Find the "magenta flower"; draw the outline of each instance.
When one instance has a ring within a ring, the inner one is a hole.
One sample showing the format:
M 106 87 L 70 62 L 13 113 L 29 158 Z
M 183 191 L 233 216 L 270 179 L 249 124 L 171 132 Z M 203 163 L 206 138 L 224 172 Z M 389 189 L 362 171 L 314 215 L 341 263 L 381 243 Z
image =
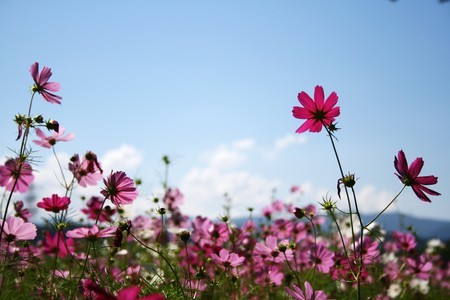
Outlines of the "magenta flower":
M 215 254 L 216 253 L 211 254 L 212 260 L 218 264 L 222 265 L 226 268 L 239 266 L 240 265 L 245 261 L 245 257 L 241 257 L 238 255 L 234 253 L 229 253 L 227 249 L 222 249 L 219 251 L 219 255 Z
M 92 196 L 86 203 L 87 207 L 80 210 L 85 214 L 86 214 L 88 218 L 93 220 L 97 220 L 101 222 L 110 222 L 111 220 L 111 216 L 115 214 L 117 210 L 113 209 L 109 206 L 107 206 L 102 209 L 103 202 L 102 198 L 96 196 Z
M 119 171 L 113 173 L 111 170 L 111 173 L 107 180 L 104 179 L 105 188 L 101 191 L 102 195 L 109 199 L 117 206 L 131 204 L 135 200 L 138 195 L 137 191 L 134 184 L 134 181 L 128 177 L 125 172 Z
M 432 202 L 425 193 L 436 196 L 441 194 L 424 186 L 425 185 L 432 185 L 437 183 L 438 179 L 437 177 L 431 175 L 429 176 L 419 176 L 419 172 L 420 173 L 424 164 L 423 158 L 419 157 L 414 160 L 409 167 L 403 150 L 398 151 L 398 157 L 395 157 L 394 161 L 394 165 L 398 173 L 395 173 L 401 182 L 407 186 L 411 186 L 414 192 L 419 199 L 425 202 Z
M 123 288 L 117 292 L 117 296 L 112 295 L 104 289 L 93 282 L 89 282 L 86 286 L 87 290 L 91 291 L 95 295 L 95 299 L 100 300 L 162 300 L 166 299 L 163 294 L 158 293 L 145 296 L 139 298 L 139 293 L 141 288 L 138 286 L 132 286 Z
M 11 242 L 19 240 L 33 240 L 36 236 L 37 227 L 31 222 L 25 222 L 22 218 L 11 216 L 6 219 L 6 221 L 2 230 L 5 235 L 6 233 L 6 241 Z M 0 220 L 0 223 L 3 223 L 3 220 Z
M 116 231 L 117 227 L 113 227 L 102 229 L 100 230 L 98 226 L 93 224 L 92 228 L 89 228 L 83 227 L 71 230 L 66 232 L 66 236 L 72 238 L 85 238 L 91 241 L 94 241 L 98 239 L 98 238 L 102 238 L 114 236 Z
M 44 253 L 49 254 L 58 254 L 58 257 L 62 258 L 67 256 L 70 252 L 74 252 L 74 239 L 66 239 L 63 235 L 62 231 L 58 231 L 54 236 L 50 232 L 46 232 L 45 237 L 42 241 L 43 242 L 42 246 Z
M 340 115 L 340 107 L 335 107 L 338 100 L 338 95 L 333 91 L 328 98 L 324 102 L 324 89 L 320 86 L 315 86 L 314 100 L 304 91 L 298 94 L 298 100 L 304 107 L 294 106 L 292 112 L 294 117 L 298 119 L 307 119 L 296 131 L 298 133 L 302 133 L 309 130 L 311 132 L 319 132 L 322 130 L 322 126 L 330 126 L 336 117 Z
M 36 129 L 36 134 L 42 139 L 38 140 L 33 140 L 34 143 L 45 148 L 50 148 L 56 144 L 56 142 L 63 141 L 68 141 L 73 140 L 73 139 L 75 135 L 71 133 L 65 136 L 63 136 L 65 131 L 65 127 L 60 127 L 58 132 L 53 132 L 53 134 L 48 136 L 46 136 L 44 132 L 39 128 Z
M 293 290 L 287 287 L 286 288 L 286 292 L 294 298 L 294 299 L 299 300 L 326 300 L 327 296 L 324 291 L 320 290 L 314 291 L 311 285 L 308 281 L 304 281 L 305 292 L 302 291 L 298 286 L 294 284 L 293 286 Z
M 36 62 L 31 66 L 30 71 L 31 75 L 35 83 L 32 89 L 33 92 L 37 92 L 42 95 L 44 99 L 48 102 L 52 103 L 61 104 L 62 97 L 49 92 L 58 92 L 60 89 L 60 84 L 55 82 L 48 82 L 52 74 L 51 69 L 45 66 L 39 73 L 39 64 Z
M 20 192 L 22 193 L 27 191 L 31 183 L 34 179 L 34 175 L 32 173 L 32 168 L 30 164 L 26 162 L 20 163 L 20 158 L 11 158 L 5 162 L 4 166 L 0 166 L 0 186 L 5 186 L 7 191 L 12 191 L 14 186 L 14 191 Z
M 53 194 L 51 198 L 46 197 L 42 199 L 43 200 L 37 203 L 37 207 L 45 209 L 46 211 L 50 211 L 56 213 L 63 210 L 67 210 L 70 203 L 71 202 L 69 198 L 64 196 L 60 198 L 57 194 Z
M 24 204 L 22 200 L 20 200 L 14 203 L 14 209 L 16 213 L 15 216 L 18 217 L 22 218 L 25 222 L 28 222 L 29 218 L 31 218 L 31 213 L 28 208 L 24 208 Z

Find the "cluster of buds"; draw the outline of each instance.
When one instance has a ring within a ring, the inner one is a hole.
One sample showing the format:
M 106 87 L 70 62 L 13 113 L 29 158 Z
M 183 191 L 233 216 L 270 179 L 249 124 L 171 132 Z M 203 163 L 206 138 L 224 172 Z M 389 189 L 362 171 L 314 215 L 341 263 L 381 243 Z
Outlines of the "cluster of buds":
M 25 114 L 16 114 L 14 120 L 14 121 L 18 126 L 18 135 L 16 139 L 17 141 L 21 138 L 24 129 L 27 130 L 30 128 L 33 128 L 39 126 L 45 126 L 48 130 L 52 130 L 56 132 L 59 132 L 59 125 L 58 121 L 52 119 L 48 119 L 46 122 L 41 114 L 35 117 L 26 116 Z

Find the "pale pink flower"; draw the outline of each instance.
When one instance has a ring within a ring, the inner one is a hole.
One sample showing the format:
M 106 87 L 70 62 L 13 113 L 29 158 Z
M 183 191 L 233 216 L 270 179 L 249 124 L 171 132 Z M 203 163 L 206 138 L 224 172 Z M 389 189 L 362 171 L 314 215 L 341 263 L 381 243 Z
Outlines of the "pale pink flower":
M 34 143 L 45 148 L 50 148 L 56 144 L 57 142 L 64 141 L 72 141 L 75 135 L 73 133 L 67 134 L 69 135 L 64 136 L 65 131 L 65 127 L 59 127 L 59 132 L 54 131 L 52 135 L 46 136 L 44 132 L 39 128 L 36 129 L 36 133 L 40 139 L 41 140 L 33 140 Z
M 411 186 L 414 192 L 419 199 L 425 202 L 432 202 L 425 193 L 436 196 L 441 194 L 424 186 L 427 185 L 432 185 L 437 183 L 438 178 L 432 175 L 426 176 L 419 176 L 419 172 L 420 173 L 424 164 L 423 158 L 419 157 L 414 160 L 409 167 L 403 150 L 398 151 L 398 157 L 395 157 L 394 161 L 394 165 L 398 173 L 397 176 L 403 184 L 407 186 Z
M 13 190 L 22 193 L 26 192 L 28 190 L 29 186 L 34 179 L 34 175 L 32 173 L 32 168 L 30 164 L 26 162 L 21 163 L 19 158 L 12 158 L 7 160 L 3 166 L 0 166 L 0 186 L 6 187 L 6 190 L 11 191 Z
M 61 104 L 62 97 L 49 92 L 58 92 L 60 89 L 60 84 L 55 82 L 48 82 L 52 74 L 51 69 L 47 67 L 43 67 L 40 73 L 39 70 L 39 64 L 36 62 L 31 66 L 30 71 L 31 75 L 35 83 L 32 89 L 33 92 L 37 92 L 42 95 L 44 99 L 48 102 L 52 103 Z
M 102 195 L 109 199 L 117 206 L 130 204 L 137 198 L 138 194 L 134 182 L 131 178 L 127 177 L 126 173 L 121 171 L 111 172 L 110 176 L 106 179 L 104 179 L 105 188 L 101 192 Z
M 327 296 L 324 291 L 320 290 L 314 291 L 311 285 L 308 281 L 304 281 L 305 292 L 302 291 L 298 286 L 294 284 L 292 289 L 286 287 L 286 292 L 294 298 L 294 299 L 299 300 L 326 300 Z
M 304 107 L 295 106 L 292 111 L 294 117 L 300 119 L 307 119 L 296 131 L 298 133 L 302 133 L 309 130 L 311 132 L 319 132 L 322 130 L 322 126 L 330 126 L 336 117 L 340 115 L 340 108 L 335 106 L 338 100 L 338 95 L 333 91 L 328 98 L 324 102 L 324 91 L 322 86 L 315 86 L 314 100 L 304 91 L 298 94 L 298 100 Z
M 231 253 L 227 250 L 226 249 L 222 249 L 219 251 L 219 255 L 213 253 L 211 256 L 214 262 L 218 264 L 222 265 L 226 268 L 230 267 L 235 267 L 241 265 L 245 261 L 245 257 L 242 257 L 237 254 L 233 253 Z
M 8 242 L 12 242 L 18 240 L 32 240 L 36 237 L 37 233 L 36 234 L 37 229 L 35 225 L 30 222 L 26 222 L 21 218 L 13 216 L 7 218 L 3 228 L 3 232 L 6 236 L 5 240 Z M 0 223 L 3 223 L 3 220 L 0 220 Z
M 56 213 L 63 210 L 67 210 L 70 203 L 71 202 L 69 198 L 64 196 L 60 198 L 57 194 L 53 194 L 51 198 L 48 197 L 44 197 L 41 201 L 37 203 L 37 207 L 45 209 L 46 211 L 50 211 Z
M 94 225 L 90 228 L 83 227 L 67 231 L 65 236 L 72 238 L 85 238 L 91 241 L 96 240 L 99 238 L 102 238 L 114 236 L 116 231 L 117 227 L 113 227 L 102 229 L 100 230 L 98 226 Z

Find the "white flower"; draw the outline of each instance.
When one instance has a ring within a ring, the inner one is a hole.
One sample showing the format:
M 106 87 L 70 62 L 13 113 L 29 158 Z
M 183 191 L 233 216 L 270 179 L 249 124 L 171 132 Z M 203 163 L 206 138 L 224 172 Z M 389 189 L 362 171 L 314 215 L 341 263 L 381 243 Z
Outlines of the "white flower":
M 387 295 L 392 299 L 393 299 L 400 295 L 402 291 L 401 285 L 398 283 L 392 283 L 387 291 Z
M 445 248 L 445 246 L 442 242 L 441 240 L 437 239 L 432 239 L 428 241 L 427 244 L 426 252 L 430 254 L 436 253 L 437 250 L 441 250 Z
M 424 295 L 428 294 L 429 290 L 429 287 L 428 280 L 422 280 L 417 278 L 413 278 L 409 283 L 410 286 L 413 290 L 418 291 L 422 294 Z

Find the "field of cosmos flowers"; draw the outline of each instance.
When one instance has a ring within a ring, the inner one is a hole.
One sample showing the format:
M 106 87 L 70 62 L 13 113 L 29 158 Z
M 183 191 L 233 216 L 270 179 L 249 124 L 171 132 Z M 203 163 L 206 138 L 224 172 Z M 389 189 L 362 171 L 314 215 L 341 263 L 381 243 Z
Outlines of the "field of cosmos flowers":
M 409 164 L 405 152 L 401 150 L 393 154 L 395 171 L 400 183 L 400 190 L 385 209 L 369 222 L 363 223 L 354 189 L 356 181 L 354 174 L 343 174 L 336 145 L 338 130 L 335 121 L 340 114 L 337 95 L 334 91 L 326 97 L 322 86 L 316 86 L 312 96 L 303 91 L 298 94 L 298 106 L 293 107 L 292 113 L 295 118 L 304 120 L 296 132 L 301 134 L 307 131 L 326 134 L 330 141 L 330 155 L 335 156 L 341 176 L 337 185 L 339 200 L 324 196 L 317 206 L 298 207 L 276 199 L 258 213 L 249 208 L 248 219 L 239 226 L 234 223 L 225 205 L 221 220 L 212 220 L 202 216 L 187 216 L 182 212 L 183 192 L 162 182 L 163 193 L 154 199 L 154 209 L 149 213 L 126 219 L 123 207 L 133 204 L 138 195 L 140 180 L 131 178 L 121 170 L 105 174 L 95 153 L 89 150 L 82 154 L 73 154 L 69 161 L 60 161 L 53 148 L 59 143 L 71 141 L 75 135 L 66 133 L 61 121 L 33 114 L 33 101 L 44 101 L 57 106 L 62 100 L 59 83 L 50 81 L 51 69 L 35 63 L 30 68 L 32 87 L 27 112 L 13 117 L 17 127 L 17 149 L 0 167 L 0 185 L 4 191 L 1 198 L 0 265 L 0 299 L 284 299 L 450 299 L 450 264 L 441 255 L 444 243 L 435 239 L 420 246 L 413 231 L 396 231 L 388 234 L 376 220 L 398 198 L 404 189 L 412 188 L 419 201 L 431 202 L 430 197 L 441 195 L 427 186 L 437 183 L 438 177 L 420 174 L 424 163 L 423 158 L 416 158 Z M 54 178 L 63 185 L 61 189 L 41 199 L 35 199 L 35 205 L 48 216 L 44 229 L 30 222 L 31 212 L 19 198 L 27 192 L 36 175 L 31 145 L 53 150 L 61 170 Z M 82 199 L 72 199 L 73 190 L 98 186 L 98 194 L 83 202 L 84 222 L 70 218 L 71 204 Z M 346 202 L 347 211 L 337 210 L 337 200 Z M 163 161 L 166 168 L 170 167 L 170 158 L 164 155 Z M 299 186 L 292 186 L 291 193 L 299 193 Z M 70 170 L 71 178 L 66 177 L 64 170 Z

